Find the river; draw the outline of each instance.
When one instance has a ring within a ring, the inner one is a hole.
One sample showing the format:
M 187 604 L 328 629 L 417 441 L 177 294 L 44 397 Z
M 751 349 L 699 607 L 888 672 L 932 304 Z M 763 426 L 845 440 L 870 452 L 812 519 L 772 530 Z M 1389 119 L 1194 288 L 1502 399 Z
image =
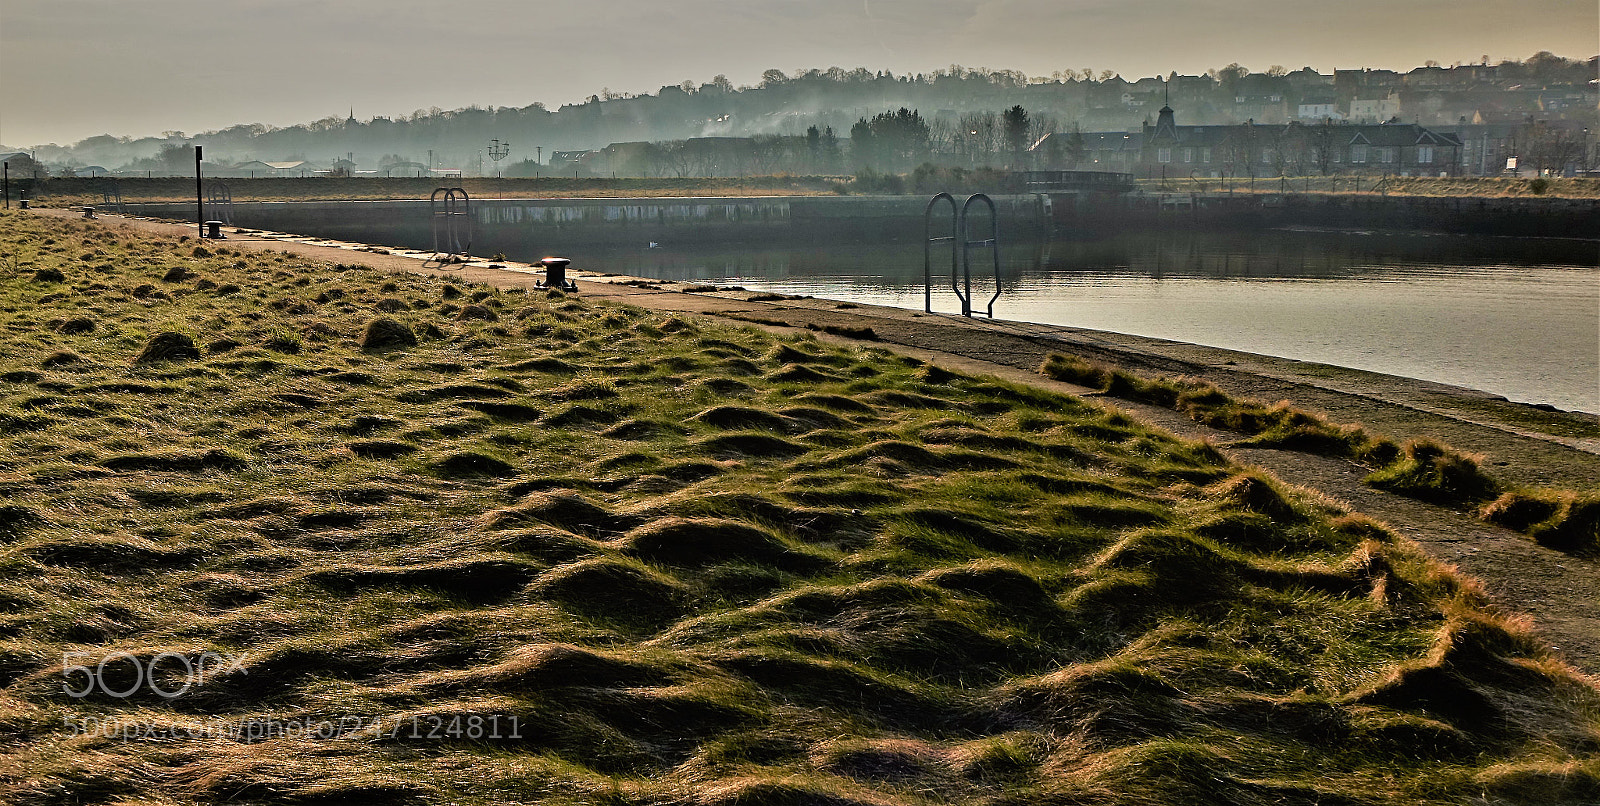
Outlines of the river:
M 1594 241 L 1275 229 L 1263 232 L 1132 232 L 1101 239 L 1004 243 L 1000 276 L 1005 290 L 994 306 L 996 318 L 1100 329 L 1350 367 L 1480 389 L 1518 401 L 1600 413 L 1600 245 Z M 669 280 L 690 280 L 908 308 L 923 307 L 923 246 L 916 241 L 896 243 L 735 244 L 727 245 L 633 244 L 575 248 L 568 253 L 579 266 Z M 935 254 L 934 310 L 955 312 L 960 306 L 949 286 L 949 248 Z M 982 250 L 973 251 L 975 305 L 981 312 L 992 293 L 993 260 Z

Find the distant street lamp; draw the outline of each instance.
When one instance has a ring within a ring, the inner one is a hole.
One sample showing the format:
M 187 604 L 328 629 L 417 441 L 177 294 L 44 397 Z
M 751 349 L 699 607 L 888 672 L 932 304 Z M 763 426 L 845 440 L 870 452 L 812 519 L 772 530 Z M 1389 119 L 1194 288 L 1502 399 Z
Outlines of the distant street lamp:
M 493 139 L 490 147 L 488 151 L 490 158 L 494 161 L 496 170 L 496 177 L 500 178 L 500 172 L 498 166 L 498 162 L 510 154 L 510 147 L 509 143 L 502 143 L 497 139 Z

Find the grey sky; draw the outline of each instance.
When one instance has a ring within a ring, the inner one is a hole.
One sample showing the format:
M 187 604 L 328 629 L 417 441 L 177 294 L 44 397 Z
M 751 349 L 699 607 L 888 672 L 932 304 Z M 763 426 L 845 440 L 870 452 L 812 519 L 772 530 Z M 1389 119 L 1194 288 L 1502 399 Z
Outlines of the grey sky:
M 338 114 L 399 116 L 424 107 L 523 106 L 540 100 L 552 108 L 602 91 L 651 92 L 686 79 L 703 84 L 720 72 L 737 84 L 757 84 L 762 70 L 841 66 L 914 73 L 959 64 L 1045 75 L 1064 69 L 1113 69 L 1129 79 L 1175 71 L 1192 74 L 1236 61 L 1257 71 L 1276 63 L 1291 68 L 1415 67 L 1430 59 L 1445 63 L 1527 57 L 1540 50 L 1583 59 L 1600 52 L 1600 3 L 1595 0 L 1341 0 L 629 0 L 0 0 L 0 143 L 17 147 L 53 142 L 67 144 L 95 134 L 146 136 L 173 129 L 193 133 L 245 122 L 284 126 Z

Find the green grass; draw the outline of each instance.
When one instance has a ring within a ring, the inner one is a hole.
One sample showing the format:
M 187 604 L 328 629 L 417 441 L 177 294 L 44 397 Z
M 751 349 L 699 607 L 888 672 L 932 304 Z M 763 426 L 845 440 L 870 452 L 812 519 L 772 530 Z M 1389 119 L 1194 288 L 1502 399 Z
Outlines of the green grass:
M 1371 486 L 1426 501 L 1465 510 L 1495 524 L 1526 533 L 1545 545 L 1579 555 L 1600 555 L 1600 508 L 1595 493 L 1510 486 L 1482 469 L 1480 458 L 1427 439 L 1413 439 L 1401 444 L 1388 437 L 1371 434 L 1360 426 L 1335 424 L 1283 401 L 1274 404 L 1232 397 L 1211 384 L 1190 379 L 1147 378 L 1068 355 L 1051 354 L 1039 371 L 1054 379 L 1098 389 L 1114 397 L 1172 408 L 1187 413 L 1198 422 L 1243 434 L 1240 446 L 1285 448 L 1354 459 L 1374 468 L 1364 481 Z
M 1516 623 L 1489 614 L 1479 593 L 1373 523 L 1223 460 L 1211 446 L 1169 439 L 1098 403 L 936 369 L 865 344 L 845 348 L 564 296 L 516 293 L 311 262 L 279 252 L 249 254 L 10 213 L 0 216 L 0 247 L 12 268 L 0 283 L 0 724 L 0 782 L 9 803 L 334 803 L 909 804 L 958 803 L 1586 803 L 1600 785 L 1600 696 Z M 198 353 L 135 359 L 164 333 L 186 335 Z M 130 696 L 64 694 L 103 658 L 103 683 Z M 155 667 L 164 698 L 133 676 L 134 662 Z M 266 731 L 269 723 L 321 727 L 323 735 Z M 125 731 L 75 736 L 86 720 Z M 207 739 L 206 729 L 243 734 L 249 741 Z M 459 316 L 470 300 L 495 316 Z

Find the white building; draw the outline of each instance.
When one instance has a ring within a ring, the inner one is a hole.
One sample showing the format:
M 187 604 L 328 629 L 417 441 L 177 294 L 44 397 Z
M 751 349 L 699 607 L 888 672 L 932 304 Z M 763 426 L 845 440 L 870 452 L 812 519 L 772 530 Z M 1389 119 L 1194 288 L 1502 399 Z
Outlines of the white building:
M 1382 123 L 1398 116 L 1401 112 L 1401 106 L 1398 94 L 1393 94 L 1386 97 L 1377 99 L 1351 99 L 1348 119 L 1356 123 Z

